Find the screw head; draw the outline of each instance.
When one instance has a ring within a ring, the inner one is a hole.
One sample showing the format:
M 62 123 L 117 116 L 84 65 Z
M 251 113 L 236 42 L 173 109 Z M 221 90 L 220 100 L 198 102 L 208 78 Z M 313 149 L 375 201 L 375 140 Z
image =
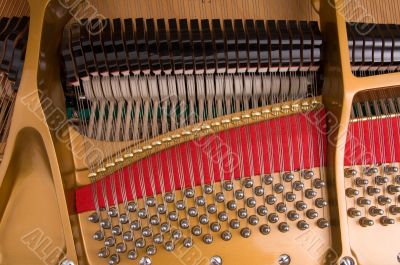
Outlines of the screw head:
M 355 264 L 354 260 L 350 257 L 343 257 L 340 261 L 340 265 L 353 265 Z
M 278 260 L 278 264 L 281 265 L 289 265 L 291 263 L 291 259 L 289 255 L 285 254 L 283 254 L 279 256 Z
M 60 264 L 61 265 L 74 265 L 74 262 L 68 259 L 63 260 Z
M 210 258 L 210 265 L 222 265 L 222 258 L 219 256 L 214 256 Z
M 149 257 L 145 256 L 146 257 L 142 257 L 139 262 L 140 265 L 151 265 L 152 263 L 151 259 Z

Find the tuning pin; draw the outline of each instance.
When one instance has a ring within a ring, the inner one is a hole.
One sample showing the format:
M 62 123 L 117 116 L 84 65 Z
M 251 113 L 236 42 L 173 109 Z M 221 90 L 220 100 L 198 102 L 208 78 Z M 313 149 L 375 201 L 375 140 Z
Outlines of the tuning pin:
M 309 224 L 305 221 L 304 220 L 300 220 L 299 222 L 298 220 L 297 227 L 301 230 L 305 230 L 309 228 Z
M 321 179 L 314 179 L 313 184 L 314 188 L 319 189 L 323 188 L 325 185 L 325 181 Z
M 152 229 L 149 227 L 147 226 L 143 228 L 142 231 L 142 235 L 145 237 L 150 237 L 152 234 Z
M 104 220 L 101 220 L 99 224 L 100 224 L 100 226 L 104 229 L 110 229 L 111 227 L 111 221 L 107 219 L 102 219 Z
M 203 242 L 206 244 L 211 244 L 213 242 L 213 238 L 211 234 L 205 234 L 203 237 Z
M 285 203 L 281 202 L 277 204 L 276 208 L 277 212 L 282 213 L 286 212 L 287 211 L 287 207 Z
M 137 220 L 135 220 L 131 222 L 130 227 L 131 229 L 136 231 L 140 229 L 141 227 L 140 222 Z
M 182 229 L 186 229 L 189 228 L 189 222 L 187 218 L 184 218 L 179 221 L 179 225 Z
M 244 198 L 244 191 L 242 190 L 236 190 L 235 193 L 235 198 L 238 200 L 240 200 Z
M 400 208 L 399 206 L 391 205 L 389 208 L 389 212 L 394 215 L 400 214 Z
M 252 179 L 248 178 L 243 180 L 243 184 L 245 187 L 246 188 L 252 188 L 254 183 L 254 181 Z
M 289 220 L 294 221 L 298 219 L 299 217 L 299 215 L 296 211 L 292 210 L 290 211 L 289 211 L 287 215 Z
M 283 233 L 288 232 L 289 230 L 289 225 L 285 222 L 283 222 L 279 224 L 278 227 L 279 231 Z
M 202 196 L 198 196 L 200 197 L 197 197 L 195 201 L 197 206 L 204 206 L 206 202 L 205 198 Z
M 167 210 L 167 208 L 164 204 L 161 204 L 157 205 L 157 212 L 160 214 L 165 214 Z
M 104 242 L 104 244 L 106 247 L 110 247 L 114 246 L 115 242 L 115 238 L 111 236 L 109 237 L 107 237 Z
M 93 223 L 97 223 L 99 220 L 99 215 L 95 212 L 91 214 L 90 214 L 88 218 L 89 221 Z
M 190 207 L 188 210 L 188 215 L 191 217 L 196 217 L 198 215 L 198 211 L 196 207 Z
M 380 223 L 385 226 L 395 224 L 395 220 L 386 216 L 382 216 L 380 219 Z
M 302 211 L 306 209 L 307 209 L 307 204 L 303 201 L 297 201 L 295 204 L 295 206 L 298 211 Z
M 296 198 L 296 194 L 292 192 L 287 192 L 285 195 L 286 201 L 291 202 L 293 202 Z
M 205 185 L 203 188 L 203 189 L 206 194 L 210 194 L 213 193 L 213 186 L 209 185 Z
M 123 213 L 125 214 L 120 214 L 119 221 L 121 224 L 127 224 L 129 222 L 129 218 L 127 214 Z
M 119 255 L 115 254 L 111 255 L 109 260 L 108 263 L 110 265 L 114 265 L 119 263 L 120 261 Z
M 176 208 L 179 210 L 183 210 L 187 207 L 186 206 L 183 200 L 180 200 L 176 202 Z
M 310 199 L 314 198 L 317 194 L 317 192 L 311 189 L 306 189 L 305 192 L 305 197 L 309 199 Z
M 103 258 L 105 258 L 109 256 L 110 252 L 108 248 L 107 247 L 103 247 L 103 249 L 102 247 L 98 253 L 98 257 Z
M 159 244 L 163 243 L 164 239 L 163 235 L 161 234 L 157 234 L 153 236 L 153 241 L 155 244 Z
M 273 176 L 271 175 L 266 175 L 263 177 L 263 181 L 265 185 L 269 185 L 273 183 Z
M 392 166 L 385 166 L 384 168 L 384 172 L 389 175 L 393 174 L 398 172 L 398 167 Z
M 400 185 L 400 175 L 397 175 L 394 179 L 395 183 L 398 185 Z
M 369 226 L 373 226 L 374 225 L 374 221 L 365 217 L 361 217 L 363 218 L 360 218 L 359 222 L 361 226 L 365 227 Z
M 230 226 L 232 229 L 236 229 L 240 228 L 240 221 L 237 219 L 232 219 L 230 222 Z
M 111 231 L 113 235 L 120 235 L 122 233 L 122 229 L 119 225 L 115 225 L 112 229 Z
M 146 205 L 149 207 L 154 207 L 156 203 L 156 199 L 153 197 L 150 197 L 146 198 Z
M 240 208 L 238 211 L 238 217 L 243 219 L 246 218 L 247 218 L 247 212 L 246 208 Z
M 379 173 L 378 168 L 374 167 L 369 167 L 371 168 L 366 168 L 365 171 L 364 171 L 367 176 L 371 176 L 378 173 L 378 171 Z
M 393 195 L 400 192 L 400 186 L 390 185 L 387 187 L 388 192 Z
M 164 200 L 168 203 L 173 203 L 174 199 L 174 197 L 173 193 L 168 192 L 168 194 L 167 192 L 164 196 Z
M 221 225 L 217 222 L 214 222 L 210 224 L 210 228 L 212 232 L 217 232 L 221 229 Z
M 246 205 L 250 208 L 252 208 L 256 206 L 256 199 L 254 197 L 250 197 L 246 199 Z
M 311 170 L 304 170 L 302 173 L 303 178 L 307 180 L 312 178 L 314 176 L 314 172 Z
M 294 190 L 299 191 L 304 189 L 304 183 L 303 183 L 300 181 L 296 181 L 294 182 L 293 183 L 293 188 Z
M 148 218 L 147 217 L 147 210 L 144 208 L 143 208 L 139 210 L 138 213 L 138 217 L 142 219 Z
M 201 226 L 197 225 L 193 227 L 191 231 L 193 235 L 198 236 L 200 236 L 202 234 L 202 230 Z
M 234 186 L 232 182 L 230 181 L 225 181 L 223 185 L 223 186 L 226 191 L 230 191 L 232 190 Z
M 155 255 L 157 251 L 157 249 L 155 245 L 149 245 L 146 249 L 146 254 L 149 256 Z M 146 264 L 148 264 L 147 262 Z
M 204 224 L 202 225 L 208 224 L 209 220 L 207 214 L 203 214 L 199 216 L 199 220 L 200 224 Z
M 128 259 L 131 260 L 136 260 L 138 256 L 138 254 L 136 250 L 130 250 L 128 253 Z
M 93 239 L 99 241 L 103 240 L 104 238 L 104 234 L 103 232 L 99 230 L 100 231 L 96 231 L 93 236 Z
M 368 186 L 367 189 L 367 194 L 371 196 L 376 195 L 374 194 L 379 194 L 381 192 L 380 188 L 371 186 Z
M 361 207 L 362 207 L 366 206 L 371 205 L 371 201 L 368 199 L 364 197 L 361 197 L 357 198 L 357 204 Z
M 228 215 L 225 211 L 221 211 L 223 212 L 218 213 L 218 220 L 222 221 L 223 222 L 228 220 Z
M 393 201 L 390 198 L 382 195 L 378 196 L 378 203 L 383 206 L 391 203 Z
M 365 186 L 369 184 L 369 181 L 368 180 L 364 178 L 359 177 L 355 179 L 355 182 L 356 186 L 361 187 Z
M 357 171 L 355 169 L 347 168 L 346 168 L 344 172 L 346 178 L 347 177 L 353 177 L 357 175 Z
M 322 208 L 328 205 L 327 201 L 322 198 L 318 198 L 315 200 L 315 204 L 318 208 Z
M 137 208 L 137 206 L 135 202 L 129 202 L 127 206 L 127 210 L 130 212 L 135 212 Z
M 215 196 L 215 200 L 219 203 L 220 203 L 224 202 L 225 198 L 223 193 L 222 192 L 218 192 Z
M 174 229 L 173 231 L 172 229 L 172 237 L 173 239 L 178 240 L 182 237 L 182 231 L 178 229 Z
M 177 221 L 178 219 L 178 213 L 176 211 L 172 211 L 168 213 L 168 219 L 171 221 Z
M 389 179 L 387 177 L 381 176 L 376 176 L 375 179 L 376 184 L 378 185 L 382 185 L 388 183 Z
M 266 208 L 264 205 L 260 205 L 262 206 L 257 207 L 257 213 L 261 216 L 266 216 L 268 212 L 267 206 Z
M 265 224 L 264 224 L 260 226 L 259 231 L 262 233 L 260 234 L 267 235 L 271 232 L 271 229 L 269 225 Z
M 215 198 L 216 202 L 221 203 L 225 201 L 225 197 L 223 193 L 221 192 L 217 192 L 219 193 L 215 194 Z
M 195 194 L 194 190 L 190 188 L 189 188 L 185 190 L 184 193 L 186 198 L 193 198 Z
M 275 195 L 267 195 L 265 201 L 267 204 L 272 205 L 276 203 L 277 199 Z
M 291 182 L 294 178 L 294 176 L 292 172 L 287 172 L 283 173 L 282 177 L 285 182 Z
M 256 215 L 252 215 L 248 218 L 248 222 L 249 224 L 254 226 L 258 224 L 259 220 L 259 219 Z
M 126 244 L 123 242 L 121 242 L 117 244 L 116 247 L 116 252 L 119 253 L 124 253 L 126 250 Z
M 274 185 L 274 191 L 279 194 L 283 192 L 284 190 L 284 186 L 282 184 L 278 183 Z
M 321 228 L 325 228 L 329 227 L 329 222 L 324 218 L 320 218 L 317 222 L 318 227 Z
M 274 223 L 278 222 L 279 220 L 279 218 L 277 214 L 276 213 L 272 213 L 268 215 L 268 218 L 269 222 Z
M 373 206 L 368 209 L 370 210 L 368 210 L 370 215 L 373 216 L 383 215 L 384 214 L 384 210 L 378 208 L 374 206 Z
M 165 250 L 169 252 L 173 251 L 175 249 L 175 245 L 174 245 L 173 241 L 167 241 L 164 246 Z
M 184 247 L 189 248 L 193 246 L 193 241 L 191 237 L 188 237 L 184 239 L 183 244 Z
M 306 211 L 306 216 L 310 219 L 314 219 L 318 217 L 318 212 L 313 209 L 310 209 Z
M 227 203 L 227 208 L 232 211 L 236 209 L 237 207 L 236 201 L 234 200 L 232 200 Z
M 115 207 L 111 207 L 110 209 L 109 207 L 108 213 L 107 211 L 108 216 L 112 217 L 116 217 L 118 214 L 118 212 L 116 208 Z
M 258 186 L 254 188 L 254 192 L 256 196 L 263 196 L 264 194 L 264 188 L 262 186 Z
M 243 238 L 247 238 L 251 236 L 251 230 L 247 227 L 243 228 L 242 228 L 240 232 L 240 234 Z
M 150 221 L 149 219 L 151 225 L 156 226 L 154 225 L 159 225 L 160 221 L 159 217 L 156 215 L 154 215 L 150 217 Z
M 357 196 L 359 195 L 359 191 L 355 189 L 351 188 L 347 188 L 345 192 L 347 197 L 352 197 Z
M 360 217 L 361 215 L 361 211 L 360 211 L 355 208 L 351 208 L 349 209 L 348 210 L 348 215 L 353 218 Z
M 209 204 L 207 207 L 207 209 L 208 213 L 213 214 L 217 212 L 217 208 L 215 204 Z

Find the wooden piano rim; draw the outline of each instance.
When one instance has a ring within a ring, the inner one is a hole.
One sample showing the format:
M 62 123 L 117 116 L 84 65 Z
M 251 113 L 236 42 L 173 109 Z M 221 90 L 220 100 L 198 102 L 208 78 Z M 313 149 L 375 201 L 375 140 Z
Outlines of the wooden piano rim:
M 50 128 L 39 96 L 39 92 L 54 100 L 56 106 L 65 108 L 62 98 L 62 89 L 59 79 L 58 66 L 51 70 L 46 65 L 59 66 L 57 42 L 42 42 L 44 36 L 53 33 L 59 34 L 60 38 L 63 26 L 67 23 L 68 15 L 58 4 L 56 0 L 28 0 L 30 5 L 31 21 L 27 51 L 21 83 L 18 93 L 12 123 L 3 161 L 0 166 L 0 183 L 2 184 L 7 173 L 12 166 L 11 162 L 18 135 L 26 129 L 36 131 L 42 140 L 44 144 L 51 170 L 50 176 L 53 181 L 57 198 L 58 212 L 62 224 L 65 244 L 63 248 L 66 256 L 78 265 L 78 257 L 82 255 L 75 247 L 74 237 L 71 230 L 77 225 L 75 216 L 70 208 L 74 201 L 66 200 L 75 184 L 74 178 L 75 172 L 72 163 L 72 156 L 54 136 Z M 334 248 L 339 255 L 338 261 L 346 255 L 355 258 L 351 250 L 347 226 L 347 218 L 345 201 L 337 198 L 344 198 L 343 164 L 344 151 L 334 146 L 343 146 L 350 118 L 350 110 L 354 95 L 358 92 L 373 89 L 382 88 L 382 84 L 387 87 L 392 87 L 400 85 L 400 73 L 395 73 L 366 77 L 355 77 L 351 72 L 346 30 L 344 17 L 324 0 L 321 4 L 321 19 L 322 31 L 333 30 L 327 37 L 327 47 L 331 47 L 328 58 L 325 62 L 326 80 L 323 95 L 324 105 L 337 117 L 341 126 L 333 133 L 340 136 L 333 147 L 328 149 L 328 176 L 331 180 L 335 180 L 335 185 L 330 185 L 331 190 L 330 194 L 337 194 L 336 198 L 329 198 L 335 200 L 340 210 L 331 214 L 332 220 L 332 232 L 335 236 Z M 21 104 L 21 100 L 28 97 L 30 103 L 39 106 L 34 114 L 26 104 Z

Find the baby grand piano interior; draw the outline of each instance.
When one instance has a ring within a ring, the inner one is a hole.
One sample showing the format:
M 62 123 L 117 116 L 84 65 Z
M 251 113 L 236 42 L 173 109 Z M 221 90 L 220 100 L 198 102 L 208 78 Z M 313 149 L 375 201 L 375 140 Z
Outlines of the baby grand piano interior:
M 400 158 L 400 4 L 395 0 L 296 0 L 34 0 L 3 0 L 0 5 L 0 41 L 1 105 L 0 224 L 0 264 L 294 264 L 387 265 L 400 263 L 400 173 L 398 169 Z

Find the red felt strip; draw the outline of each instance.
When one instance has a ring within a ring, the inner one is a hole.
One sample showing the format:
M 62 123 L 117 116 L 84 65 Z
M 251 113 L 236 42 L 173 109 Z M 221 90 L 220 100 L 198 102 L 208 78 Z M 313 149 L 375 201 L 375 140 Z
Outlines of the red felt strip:
M 262 170 L 259 163 L 261 150 L 263 155 L 262 165 L 264 173 L 287 171 L 294 169 L 319 167 L 326 162 L 325 153 L 329 131 L 326 130 L 327 114 L 323 109 L 305 114 L 292 115 L 228 130 L 179 145 L 150 156 L 125 168 L 99 181 L 94 185 L 97 189 L 97 196 L 93 195 L 93 185 L 84 186 L 76 190 L 76 205 L 77 213 L 95 209 L 95 196 L 100 207 L 104 207 L 106 203 L 103 197 L 107 199 L 109 205 L 113 205 L 112 189 L 115 189 L 119 203 L 123 201 L 122 188 L 126 190 L 126 199 L 141 198 L 144 192 L 148 196 L 164 191 L 170 191 L 174 188 L 190 187 L 193 181 L 196 186 L 223 178 L 228 181 L 232 176 L 237 178 L 260 174 Z M 380 120 L 372 120 L 353 123 L 350 125 L 345 150 L 345 165 L 380 163 L 400 160 L 400 122 L 399 117 Z M 115 181 L 115 185 L 111 185 L 112 177 Z

